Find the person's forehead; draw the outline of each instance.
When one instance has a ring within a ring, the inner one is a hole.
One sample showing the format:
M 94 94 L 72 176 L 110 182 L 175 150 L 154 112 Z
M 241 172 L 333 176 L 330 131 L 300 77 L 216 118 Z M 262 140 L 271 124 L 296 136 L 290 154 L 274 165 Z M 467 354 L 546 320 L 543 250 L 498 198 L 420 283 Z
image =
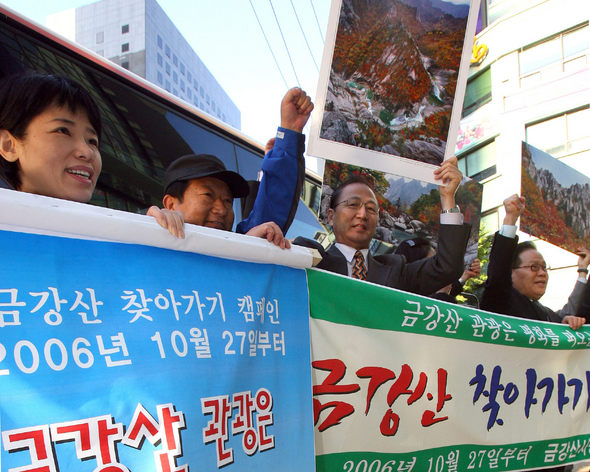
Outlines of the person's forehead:
M 543 257 L 540 252 L 534 249 L 527 249 L 520 254 L 520 258 L 523 263 L 528 262 L 528 263 L 537 262 L 545 262 Z
M 360 183 L 352 183 L 343 188 L 342 191 L 340 201 L 350 198 L 354 197 L 358 197 L 364 200 L 372 200 L 377 201 L 374 193 L 366 184 Z
M 228 195 L 232 198 L 232 194 L 230 190 L 228 185 L 223 181 L 217 178 L 208 176 L 195 179 L 190 179 L 189 186 L 196 190 L 208 190 L 218 194 Z
M 55 118 L 60 118 L 76 123 L 78 122 L 89 127 L 91 131 L 95 132 L 90 123 L 88 115 L 85 109 L 80 106 L 75 111 L 66 105 L 59 105 L 55 103 L 52 103 L 45 108 L 30 121 L 45 122 L 45 123 L 55 121 Z

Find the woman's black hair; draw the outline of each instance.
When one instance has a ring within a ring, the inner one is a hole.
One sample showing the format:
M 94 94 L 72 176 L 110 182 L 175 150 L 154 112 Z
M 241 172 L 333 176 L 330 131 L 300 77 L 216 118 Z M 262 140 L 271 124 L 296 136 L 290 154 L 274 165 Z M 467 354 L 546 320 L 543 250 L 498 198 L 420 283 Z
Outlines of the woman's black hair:
M 407 262 L 413 262 L 427 257 L 431 249 L 436 249 L 432 242 L 422 237 L 418 237 L 405 240 L 395 249 L 395 254 L 401 255 L 405 256 Z
M 28 73 L 6 77 L 0 81 L 0 129 L 5 129 L 18 139 L 23 139 L 27 128 L 32 120 L 51 106 L 65 107 L 75 113 L 80 109 L 85 111 L 89 121 L 100 139 L 102 124 L 98 106 L 87 90 L 79 83 L 69 78 L 58 76 L 33 73 Z M 18 162 L 9 162 L 0 155 L 0 176 L 15 189 L 20 188 L 19 166 Z

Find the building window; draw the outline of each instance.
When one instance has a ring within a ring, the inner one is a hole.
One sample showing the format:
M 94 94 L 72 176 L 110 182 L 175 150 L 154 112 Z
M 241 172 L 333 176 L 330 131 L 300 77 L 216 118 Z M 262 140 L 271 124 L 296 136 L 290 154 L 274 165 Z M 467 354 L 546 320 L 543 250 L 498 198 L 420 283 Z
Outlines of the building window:
M 482 8 L 485 12 L 486 20 L 482 26 L 483 27 L 487 26 L 491 24 L 500 18 L 512 12 L 514 12 L 516 3 L 514 0 L 483 0 L 482 3 Z
M 200 90 L 200 94 L 203 99 L 204 97 L 204 90 L 202 86 L 201 86 L 199 90 Z
M 96 33 L 96 44 L 100 44 L 104 43 L 104 32 L 101 31 Z
M 122 25 L 121 29 L 121 33 L 124 34 L 130 33 L 129 32 L 129 24 L 124 24 L 126 25 Z
M 170 48 L 167 44 L 165 47 L 165 54 L 169 59 L 171 54 Z
M 186 91 L 187 95 L 189 99 L 192 99 L 192 91 L 189 86 Z
M 192 75 L 189 70 L 188 72 L 187 70 L 187 80 L 190 85 L 192 82 Z
M 163 41 L 160 35 L 158 35 L 157 38 L 157 44 L 160 49 L 163 47 Z
M 461 155 L 458 162 L 459 168 L 464 174 L 478 181 L 480 181 L 496 173 L 496 148 L 495 139 L 473 150 L 466 154 Z
M 180 71 L 183 76 L 185 73 L 185 67 L 183 63 L 181 61 L 180 64 Z
M 180 83 L 180 88 L 184 93 L 185 89 L 185 85 L 184 81 L 181 80 Z
M 210 103 L 210 98 L 208 94 L 206 96 L 206 101 L 209 106 Z
M 176 55 L 173 55 L 173 62 L 174 66 L 178 66 L 178 59 Z
M 123 43 L 121 46 L 121 52 L 128 52 L 129 50 L 129 43 Z
M 171 74 L 171 67 L 169 63 L 167 62 L 165 65 L 165 70 L 168 76 L 169 75 Z
M 491 71 L 489 67 L 481 73 L 469 79 L 467 84 L 464 101 L 463 110 L 463 116 L 470 114 L 481 106 L 490 101 L 492 97 L 491 82 Z
M 590 127 L 587 126 L 590 121 L 590 108 L 586 107 L 584 109 L 567 112 L 543 121 L 528 125 L 526 128 L 526 139 L 529 144 L 555 157 L 561 158 L 568 156 L 576 155 L 576 161 L 582 157 L 586 159 L 590 158 Z
M 160 85 L 162 85 L 163 81 L 163 77 L 161 72 L 159 70 L 157 73 L 157 80 Z
M 521 86 L 526 86 L 538 81 L 551 78 L 560 73 L 574 71 L 586 66 L 588 62 L 588 50 L 590 46 L 589 33 L 589 26 L 586 24 L 547 39 L 539 43 L 521 49 L 519 53 L 519 62 Z
M 128 70 L 129 68 L 129 62 L 127 61 L 125 61 L 121 63 L 121 67 Z
M 499 212 L 496 210 L 492 212 L 482 215 L 480 221 L 480 228 L 485 228 L 489 234 L 493 234 L 500 229 L 500 225 Z
M 171 89 L 171 85 L 169 81 L 167 80 L 166 80 L 165 84 L 165 88 L 169 93 Z
M 174 70 L 172 75 L 174 83 L 178 83 L 178 75 L 176 71 L 175 72 Z
M 160 67 L 164 66 L 163 65 L 163 58 L 158 52 L 157 57 L 157 62 Z

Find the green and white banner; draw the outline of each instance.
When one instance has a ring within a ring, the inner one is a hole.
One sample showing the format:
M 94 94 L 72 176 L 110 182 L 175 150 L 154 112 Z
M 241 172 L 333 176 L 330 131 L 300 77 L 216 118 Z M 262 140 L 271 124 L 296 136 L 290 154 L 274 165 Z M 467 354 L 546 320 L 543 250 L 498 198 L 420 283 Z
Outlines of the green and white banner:
M 507 317 L 410 294 L 316 270 L 308 270 L 311 319 L 312 364 L 316 457 L 317 471 L 382 472 L 405 471 L 438 472 L 467 471 L 514 471 L 548 467 L 587 459 L 590 455 L 590 326 L 575 332 L 565 325 Z

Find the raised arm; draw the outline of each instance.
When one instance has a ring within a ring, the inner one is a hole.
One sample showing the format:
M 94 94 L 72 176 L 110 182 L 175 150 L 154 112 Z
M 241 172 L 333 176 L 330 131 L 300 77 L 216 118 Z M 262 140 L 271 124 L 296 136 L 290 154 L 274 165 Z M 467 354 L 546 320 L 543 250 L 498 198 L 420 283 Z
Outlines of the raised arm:
M 515 194 L 504 200 L 504 206 L 506 214 L 504 220 L 504 224 L 512 227 L 508 232 L 505 227 L 494 236 L 494 240 L 490 254 L 485 287 L 480 306 L 483 309 L 500 313 L 510 313 L 510 300 L 512 293 L 512 258 L 518 242 L 514 226 L 525 208 L 525 199 Z M 501 233 L 505 231 L 510 234 L 507 237 Z
M 274 144 L 265 156 L 262 166 L 263 175 L 252 211 L 248 217 L 237 225 L 236 231 L 240 233 L 246 233 L 254 227 L 267 222 L 273 222 L 277 224 L 285 235 L 292 222 L 298 205 L 305 176 L 305 164 L 303 155 L 305 146 L 305 137 L 300 133 L 308 120 L 313 107 L 310 99 L 305 92 L 298 88 L 288 90 L 281 102 L 281 125 L 278 129 Z
M 287 129 L 294 131 L 298 133 L 302 133 L 303 129 L 307 122 L 314 107 L 310 97 L 305 92 L 299 88 L 292 88 L 285 95 L 281 103 L 281 127 Z
M 504 225 L 509 225 L 514 226 L 521 215 L 524 211 L 525 207 L 525 198 L 514 194 L 504 200 L 505 216 L 503 222 Z
M 442 208 L 443 212 L 452 209 L 456 207 L 455 194 L 462 180 L 463 176 L 461 172 L 458 168 L 456 156 L 444 161 L 439 168 L 434 171 L 434 175 L 436 179 L 440 179 L 442 183 L 438 188 L 439 190 Z

